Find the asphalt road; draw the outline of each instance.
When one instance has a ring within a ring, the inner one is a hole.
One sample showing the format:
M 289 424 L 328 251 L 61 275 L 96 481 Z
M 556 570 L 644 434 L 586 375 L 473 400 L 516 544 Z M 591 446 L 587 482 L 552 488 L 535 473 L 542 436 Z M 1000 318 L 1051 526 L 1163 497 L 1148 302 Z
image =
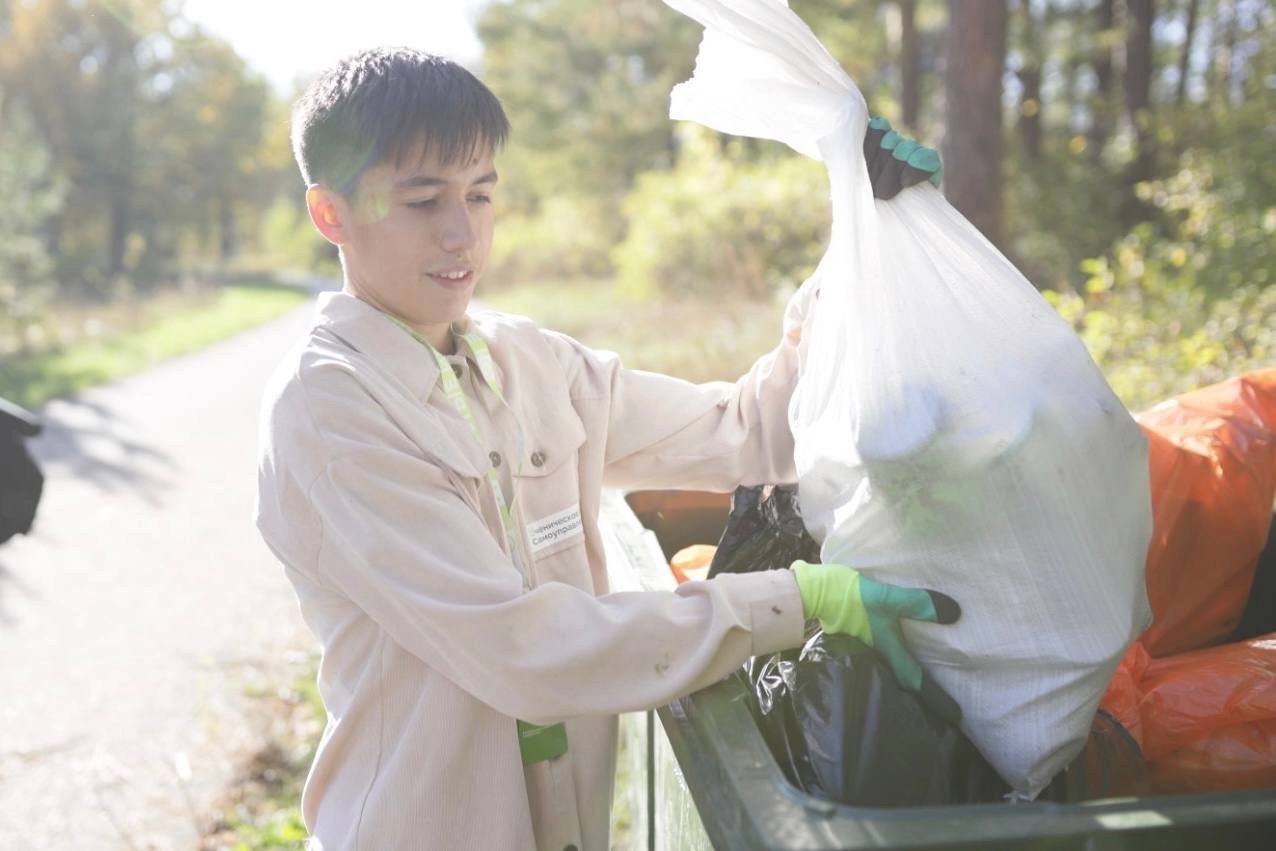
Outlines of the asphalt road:
M 34 534 L 0 546 L 0 849 L 191 849 L 241 758 L 262 743 L 262 700 L 249 694 L 255 688 L 275 688 L 296 674 L 312 645 L 282 571 L 252 526 L 257 408 L 266 377 L 285 351 L 307 329 L 314 305 L 308 304 L 277 321 L 126 380 L 45 406 L 46 431 L 33 445 L 48 479 Z

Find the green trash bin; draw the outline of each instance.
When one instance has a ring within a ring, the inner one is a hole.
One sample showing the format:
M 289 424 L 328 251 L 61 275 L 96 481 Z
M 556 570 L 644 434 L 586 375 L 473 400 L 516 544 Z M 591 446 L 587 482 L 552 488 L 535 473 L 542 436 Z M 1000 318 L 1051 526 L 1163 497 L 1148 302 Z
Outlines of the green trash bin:
M 623 784 L 631 820 L 617 847 L 677 851 L 708 849 L 1144 849 L 1208 848 L 1225 849 L 1276 849 L 1276 790 L 1211 794 L 1114 798 L 1058 803 L 1045 801 L 944 807 L 866 808 L 841 805 L 810 796 L 790 784 L 771 754 L 750 712 L 747 689 L 738 678 L 730 678 L 651 713 L 624 716 L 621 730 L 629 768 Z M 726 523 L 730 495 L 667 491 L 604 494 L 602 518 L 613 590 L 674 587 L 667 558 L 686 545 L 716 541 Z

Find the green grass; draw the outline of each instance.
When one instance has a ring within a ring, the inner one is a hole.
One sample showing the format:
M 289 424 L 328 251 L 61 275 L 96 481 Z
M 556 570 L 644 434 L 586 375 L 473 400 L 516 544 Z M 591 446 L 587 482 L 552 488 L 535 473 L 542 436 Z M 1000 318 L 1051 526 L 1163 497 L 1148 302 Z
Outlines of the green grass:
M 98 338 L 81 339 L 66 346 L 30 354 L 11 353 L 0 358 L 0 395 L 26 407 L 35 407 L 52 398 L 59 397 L 136 373 L 167 359 L 196 350 L 274 318 L 303 303 L 310 295 L 299 289 L 265 280 L 251 280 L 223 286 L 207 297 L 182 303 L 179 308 L 133 329 L 108 334 Z
M 296 672 L 289 686 L 277 690 L 247 689 L 246 693 L 262 702 L 261 714 L 269 719 L 268 743 L 244 762 L 218 808 L 218 816 L 204 829 L 199 846 L 200 851 L 280 851 L 300 848 L 308 835 L 299 808 L 302 788 L 325 724 L 326 714 L 315 682 L 317 658 L 313 653 L 296 663 Z
M 480 300 L 495 309 L 528 316 L 544 326 L 567 334 L 592 347 L 618 352 L 627 367 L 665 373 L 693 381 L 734 380 L 747 371 L 755 359 L 774 348 L 780 338 L 784 301 L 758 302 L 725 295 L 712 299 L 705 297 L 670 297 L 641 301 L 628 297 L 604 281 L 575 280 L 550 284 L 538 283 L 479 293 Z

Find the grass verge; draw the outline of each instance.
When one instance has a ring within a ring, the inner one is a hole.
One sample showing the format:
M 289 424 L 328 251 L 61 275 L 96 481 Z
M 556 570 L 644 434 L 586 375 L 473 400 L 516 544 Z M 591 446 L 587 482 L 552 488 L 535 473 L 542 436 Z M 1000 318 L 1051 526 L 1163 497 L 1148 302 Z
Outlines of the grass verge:
M 63 396 L 136 373 L 169 358 L 188 353 L 279 316 L 310 298 L 308 292 L 265 279 L 249 279 L 226 285 L 203 295 L 164 299 L 164 313 L 148 317 L 134 327 L 84 337 L 66 345 L 30 354 L 10 353 L 0 357 L 0 395 L 29 409 L 56 397 Z
M 546 327 L 566 333 L 590 347 L 618 352 L 627 367 L 660 372 L 693 381 L 734 380 L 746 372 L 758 357 L 770 351 L 780 341 L 784 299 L 764 303 L 722 295 L 715 298 L 682 296 L 639 301 L 627 296 L 608 283 L 591 280 L 576 280 L 558 283 L 538 283 L 480 293 L 481 301 L 495 309 L 528 316 Z
M 275 691 L 261 690 L 249 694 L 261 702 L 260 714 L 268 723 L 267 745 L 244 760 L 234 781 L 219 804 L 217 817 L 205 828 L 198 847 L 199 851 L 280 851 L 300 848 L 308 835 L 299 810 L 300 793 L 326 721 L 326 714 L 314 680 L 318 657 L 313 654 L 297 654 L 306 656 L 297 665 L 289 685 Z

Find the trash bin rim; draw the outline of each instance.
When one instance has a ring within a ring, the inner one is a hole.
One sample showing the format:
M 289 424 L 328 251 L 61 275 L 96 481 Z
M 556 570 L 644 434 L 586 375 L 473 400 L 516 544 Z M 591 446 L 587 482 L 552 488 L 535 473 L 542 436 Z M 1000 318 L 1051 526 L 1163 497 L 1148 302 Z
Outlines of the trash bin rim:
M 833 840 L 838 848 L 935 847 L 1024 842 L 1046 838 L 1086 837 L 1122 831 L 1169 830 L 1175 827 L 1216 825 L 1223 839 L 1229 827 L 1260 823 L 1276 828 L 1276 797 L 1270 790 L 1104 799 L 1074 803 L 1029 802 L 890 808 L 855 807 L 817 798 L 791 785 L 773 758 L 746 705 L 747 689 L 734 676 L 659 709 L 657 713 L 706 830 L 716 849 L 816 847 Z M 738 768 L 729 770 L 721 764 L 728 755 Z

